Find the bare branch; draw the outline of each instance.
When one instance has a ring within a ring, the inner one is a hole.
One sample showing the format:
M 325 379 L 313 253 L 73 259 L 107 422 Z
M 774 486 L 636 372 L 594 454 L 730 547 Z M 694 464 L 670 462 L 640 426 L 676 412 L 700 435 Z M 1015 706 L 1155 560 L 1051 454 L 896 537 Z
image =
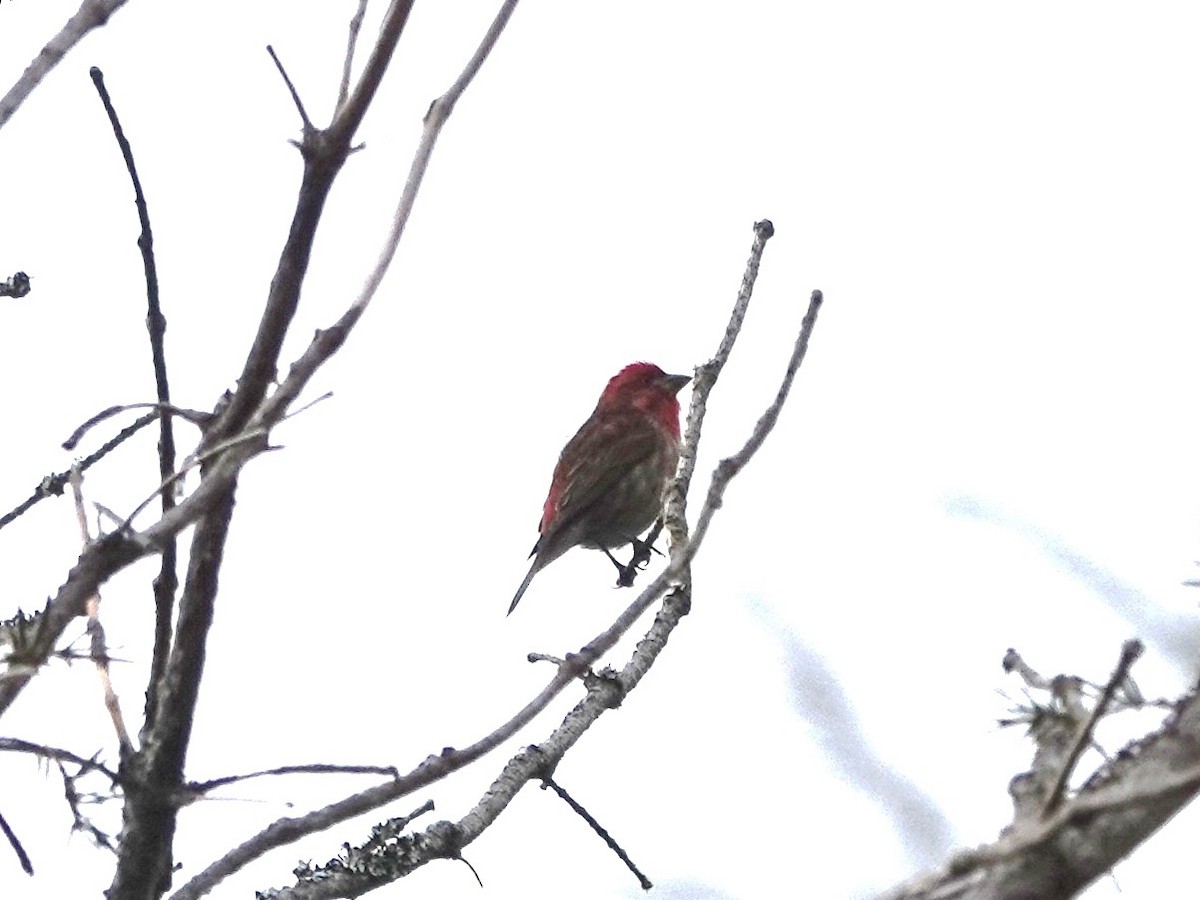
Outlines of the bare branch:
M 61 762 L 56 762 L 63 784 L 64 796 L 74 819 L 72 830 L 86 833 L 96 846 L 116 853 L 113 837 L 94 824 L 84 812 L 83 808 L 85 804 L 98 804 L 114 799 L 114 796 L 94 793 L 80 793 L 77 787 L 77 782 L 83 773 L 69 774 Z
M 806 354 L 808 343 L 824 298 L 821 291 L 814 290 L 784 377 L 775 399 L 758 421 L 749 439 L 738 453 L 721 461 L 714 473 L 705 504 L 697 521 L 689 547 L 693 554 L 706 533 L 714 513 L 721 506 L 728 483 L 739 473 L 756 453 L 775 426 L 796 374 Z
M 32 876 L 34 871 L 31 861 L 24 849 L 21 843 L 1 813 L 0 815 L 0 829 L 4 834 L 18 858 L 23 870 L 27 875 Z
M 91 417 L 78 427 L 62 444 L 63 448 L 69 451 L 75 449 L 81 440 L 92 427 L 113 416 L 129 410 L 149 408 L 158 411 L 159 416 L 151 417 L 151 419 L 166 415 L 177 416 L 202 428 L 213 418 L 211 414 L 175 406 L 167 402 L 145 402 L 110 406 Z
M 279 421 L 318 366 L 340 346 L 353 322 L 347 322 L 333 342 L 317 340 L 318 352 L 306 352 L 285 382 L 262 409 L 256 409 L 274 376 L 279 349 L 295 311 L 316 228 L 330 186 L 350 149 L 348 143 L 379 83 L 411 8 L 411 0 L 394 0 L 386 15 L 381 33 L 354 93 L 339 111 L 331 128 L 305 144 L 306 165 L 293 222 L 257 333 L 236 392 L 208 431 L 199 459 L 220 448 L 220 456 L 211 462 L 198 489 L 141 535 L 125 528 L 94 543 L 83 555 L 40 619 L 37 639 L 29 646 L 29 661 L 0 681 L 0 715 L 5 711 L 53 649 L 66 624 L 84 611 L 85 601 L 111 575 L 150 552 L 156 552 L 184 528 L 227 503 L 238 473 L 247 461 L 267 449 L 265 431 Z M 256 424 L 248 429 L 240 427 L 253 414 Z M 364 304 L 358 302 L 353 318 L 357 320 Z M 478 52 L 472 62 L 477 69 Z
M 1068 781 L 1083 751 L 1090 745 L 1096 724 L 1106 714 L 1119 686 L 1124 683 L 1133 664 L 1141 655 L 1144 648 L 1140 641 L 1128 640 L 1123 645 L 1118 664 L 1104 690 L 1083 727 L 1079 730 L 1043 808 L 1043 816 L 1049 816 L 1060 806 L 1064 798 Z
M 567 804 L 576 814 L 580 816 L 618 857 L 638 880 L 640 887 L 644 890 L 649 890 L 653 888 L 653 884 L 639 869 L 632 861 L 624 850 L 598 821 L 563 788 L 552 778 L 546 778 L 542 788 L 549 788 Z
M 126 0 L 83 0 L 79 9 L 68 21 L 56 36 L 47 43 L 8 92 L 0 100 L 0 129 L 4 126 L 29 95 L 72 48 L 92 30 L 105 25 L 112 14 L 125 4 Z
M 359 4 L 356 12 L 349 23 L 349 34 L 346 54 L 344 60 L 343 73 L 337 97 L 336 107 L 340 109 L 347 100 L 352 73 L 353 61 L 361 26 L 364 19 L 368 0 L 359 0 Z
M 27 500 L 0 518 L 0 528 L 12 522 L 37 503 L 49 496 L 60 496 L 69 480 L 71 469 L 63 472 L 46 476 Z M 157 415 L 148 415 L 137 420 L 118 434 L 96 451 L 74 466 L 81 472 L 85 471 L 134 434 L 157 419 Z
M 203 794 L 218 788 L 243 781 L 261 777 L 294 774 L 365 774 L 384 775 L 396 778 L 399 774 L 395 767 L 356 765 L 307 764 L 285 766 L 239 775 L 222 777 L 202 782 L 189 782 L 186 787 L 188 793 Z
M 290 93 L 302 121 L 302 127 L 306 134 L 315 130 L 301 99 L 293 83 L 272 46 L 268 45 L 266 49 L 276 66 Z
M 1001 664 L 1005 672 L 1016 672 L 1030 688 L 1045 690 L 1050 689 L 1050 682 L 1039 673 L 1027 664 L 1018 651 L 1009 647 Z
M 214 507 L 198 521 L 190 547 L 188 568 L 180 598 L 175 637 L 160 682 L 159 714 L 153 725 L 143 731 L 143 749 L 125 759 L 122 772 L 137 789 L 127 787 L 117 865 L 107 896 L 129 900 L 160 897 L 167 889 L 173 867 L 173 847 L 178 808 L 163 801 L 163 796 L 182 785 L 184 763 L 190 739 L 206 655 L 207 637 L 212 624 L 220 569 L 234 505 L 236 480 L 216 498 Z
M 1200 792 L 1200 696 L 1194 691 L 1176 704 L 1174 712 L 1157 731 L 1123 748 L 1069 797 L 1052 786 L 1067 767 L 1063 762 L 1079 744 L 1079 734 L 1089 743 L 1088 715 L 1074 711 L 1077 677 L 1061 676 L 1048 680 L 1057 704 L 1064 704 L 1061 728 L 1052 719 L 1031 723 L 1038 745 L 1032 770 L 1013 779 L 1014 821 L 996 842 L 959 853 L 938 869 L 918 876 L 882 895 L 887 900 L 924 900 L 968 896 L 975 900 L 999 900 L 1012 897 L 1073 896 L 1105 873 Z M 1097 706 L 1109 707 L 1138 652 L 1137 642 L 1127 642 L 1113 676 L 1097 701 Z M 1061 798 L 1050 815 L 1043 815 L 1046 798 L 1057 793 Z M 1045 784 L 1045 789 L 1023 783 L 1030 778 Z M 1057 759 L 1057 764 L 1049 773 L 1043 772 Z
M 209 438 L 214 442 L 243 430 L 276 378 L 279 354 L 298 305 L 301 285 L 306 274 L 316 230 L 328 193 L 350 150 L 350 142 L 376 92 L 405 25 L 412 5 L 412 0 L 394 0 L 385 14 L 380 33 L 357 86 L 345 104 L 339 107 L 329 129 L 305 132 L 301 145 L 305 165 L 291 227 L 274 276 L 257 333 L 238 380 L 238 389 L 210 431 Z M 259 422 L 269 421 L 271 415 L 259 415 Z
M 129 532 L 133 520 L 153 502 L 154 497 L 186 476 L 189 472 L 235 447 L 248 444 L 257 444 L 260 451 L 268 449 L 266 444 L 267 432 L 265 428 L 252 428 L 243 433 L 223 441 L 199 454 L 189 454 L 180 468 L 168 476 L 153 493 L 142 501 L 118 526 L 118 532 Z
M 158 448 L 160 481 L 164 482 L 160 492 L 162 509 L 165 514 L 176 504 L 173 484 L 164 483 L 175 469 L 176 456 L 165 348 L 166 320 L 160 305 L 158 275 L 153 246 L 153 235 L 146 201 L 131 148 L 105 85 L 102 72 L 93 66 L 90 73 L 108 117 L 133 187 L 140 229 L 137 243 L 142 257 L 147 296 L 147 323 L 159 413 L 160 434 Z M 157 713 L 158 683 L 163 671 L 170 640 L 175 593 L 178 585 L 177 571 L 177 543 L 173 537 L 164 542 L 159 572 L 152 584 L 156 610 L 155 635 L 146 695 L 144 731 L 152 724 Z M 131 748 L 127 735 L 122 740 L 122 748 Z M 93 619 L 98 628 L 99 619 Z
M 113 688 L 109 668 L 109 660 L 104 629 L 99 617 L 100 595 L 97 591 L 87 600 L 88 632 L 90 639 L 91 657 L 99 678 L 106 706 L 112 720 L 122 754 L 134 750 L 121 712 L 119 700 Z M 82 545 L 86 548 L 91 542 L 82 490 L 82 477 L 78 469 L 74 469 L 70 480 Z
M 121 782 L 118 774 L 97 761 L 96 757 L 85 758 L 67 750 L 19 739 L 0 737 L 0 752 L 15 752 L 31 754 L 40 758 L 72 763 L 81 767 L 81 774 L 94 770 L 99 772 L 109 779 L 114 786 Z
M 292 364 L 287 377 L 258 413 L 254 421 L 275 421 L 296 398 L 318 368 L 340 348 L 370 303 L 390 265 L 409 218 L 439 134 L 455 105 L 490 53 L 517 4 L 517 0 L 506 0 L 485 36 L 464 70 L 449 90 L 434 101 L 426 115 L 423 132 L 389 231 L 374 268 L 367 277 L 357 299 L 330 328 L 317 332 L 306 351 Z M 353 96 L 344 109 L 355 103 Z
M 687 420 L 685 437 L 680 450 L 680 468 L 667 493 L 665 520 L 673 545 L 681 544 L 687 533 L 686 506 L 709 396 L 731 353 L 743 325 L 767 241 L 774 235 L 774 227 L 770 220 L 764 219 L 754 224 L 755 237 L 734 306 L 723 337 L 713 358 L 703 365 L 696 368 L 692 385 L 692 397 Z

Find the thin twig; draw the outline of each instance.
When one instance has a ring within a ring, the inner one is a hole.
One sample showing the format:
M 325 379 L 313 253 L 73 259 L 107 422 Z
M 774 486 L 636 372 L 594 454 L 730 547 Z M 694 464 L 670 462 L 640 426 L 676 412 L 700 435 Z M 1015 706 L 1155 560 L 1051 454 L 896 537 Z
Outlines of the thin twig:
M 342 79 L 339 88 L 336 105 L 339 109 L 345 104 L 348 94 L 352 72 L 353 60 L 362 23 L 364 19 L 368 0 L 359 0 L 357 11 L 350 21 L 348 42 L 344 63 Z
M 63 449 L 70 451 L 74 449 L 90 429 L 108 418 L 126 411 L 137 409 L 153 409 L 159 413 L 150 420 L 166 415 L 175 415 L 202 428 L 213 418 L 210 413 L 178 407 L 166 401 L 113 405 L 92 416 L 78 427 L 62 444 Z
M 255 415 L 254 421 L 261 423 L 276 421 L 294 400 L 321 364 L 339 349 L 370 303 L 390 266 L 410 216 L 440 132 L 462 94 L 469 85 L 490 53 L 517 5 L 517 0 L 506 0 L 468 64 L 449 90 L 433 102 L 425 117 L 423 131 L 387 236 L 372 271 L 367 276 L 356 300 L 330 328 L 318 332 L 304 353 L 290 366 L 289 375 Z
M 215 789 L 243 781 L 261 777 L 294 774 L 362 774 L 385 775 L 396 779 L 400 775 L 395 767 L 385 767 L 361 765 L 308 764 L 284 766 L 240 775 L 226 776 L 201 782 L 189 782 L 186 787 L 189 792 L 203 794 Z
M 694 555 L 695 550 L 706 533 L 716 509 L 720 507 L 724 492 L 730 480 L 740 472 L 761 447 L 767 436 L 775 426 L 796 374 L 806 354 L 809 341 L 824 297 L 820 290 L 814 290 L 787 368 L 785 376 L 774 401 L 759 419 L 749 439 L 738 453 L 721 461 L 713 475 L 705 505 L 697 521 L 689 546 L 690 554 Z
M 267 45 L 266 49 L 275 64 L 291 95 L 302 121 L 303 128 L 306 133 L 315 131 L 314 126 L 308 116 L 302 101 L 294 85 L 276 53 L 271 45 Z
M 74 818 L 72 829 L 83 832 L 88 835 L 97 846 L 115 853 L 117 849 L 113 842 L 112 837 L 95 825 L 82 811 L 83 802 L 102 802 L 110 798 L 95 794 L 81 795 L 76 787 L 76 781 L 80 776 L 80 772 L 73 776 L 68 774 L 61 762 L 56 762 L 63 782 L 64 796 Z
M 111 679 L 105 633 L 99 616 L 100 596 L 98 590 L 87 601 L 88 632 L 90 640 L 91 657 L 99 678 L 106 706 L 115 729 L 122 755 L 134 750 L 121 712 L 119 700 L 114 690 Z M 88 524 L 82 490 L 82 476 L 77 469 L 73 469 L 70 481 L 82 544 L 87 547 L 92 541 Z
M 32 876 L 34 871 L 31 861 L 18 838 L 2 814 L 0 814 L 0 831 L 3 832 L 11 846 L 17 856 L 23 870 L 27 875 Z
M 546 778 L 543 783 L 543 787 L 549 787 L 581 817 L 618 857 L 635 876 L 644 890 L 650 890 L 653 886 L 652 882 L 644 875 L 632 861 L 624 850 L 598 821 L 564 789 L 551 778 Z
M 230 449 L 247 443 L 259 438 L 266 438 L 268 433 L 265 427 L 249 428 L 243 433 L 229 438 L 207 448 L 202 452 L 189 454 L 180 468 L 164 479 L 154 493 L 145 498 L 118 526 L 119 531 L 126 531 L 137 516 L 153 502 L 154 498 L 169 486 L 173 485 L 197 467 L 218 457 Z M 326 399 L 332 396 L 332 392 L 327 392 L 298 409 L 285 414 L 280 418 L 287 419 L 296 416 Z M 264 449 L 279 449 L 266 447 L 264 442 Z
M 45 477 L 27 500 L 0 518 L 0 529 L 13 521 L 37 503 L 49 496 L 60 496 L 68 482 L 72 469 Z M 156 415 L 144 416 L 128 426 L 90 455 L 73 466 L 81 472 L 85 471 L 134 434 L 157 419 Z
M 766 243 L 774 236 L 774 226 L 770 220 L 764 219 L 754 224 L 754 240 L 735 302 L 722 339 L 713 358 L 695 370 L 684 439 L 681 445 L 679 470 L 667 493 L 665 522 L 674 547 L 682 543 L 687 534 L 686 514 L 688 497 L 696 463 L 696 456 L 707 408 L 708 399 L 741 331 L 752 295 Z
M 0 752 L 15 752 L 31 754 L 43 759 L 50 759 L 62 762 L 68 762 L 80 766 L 81 774 L 94 770 L 99 772 L 109 779 L 114 786 L 120 783 L 119 775 L 93 758 L 85 758 L 67 750 L 20 739 L 0 737 Z
M 275 272 L 255 337 L 237 381 L 238 387 L 207 434 L 206 440 L 214 443 L 244 430 L 252 417 L 259 412 L 264 397 L 278 379 L 279 355 L 298 307 L 300 291 L 307 270 L 315 236 L 332 185 L 350 151 L 350 142 L 378 89 L 411 10 L 413 0 L 392 0 L 383 20 L 378 37 L 357 84 L 345 103 L 338 108 L 328 129 L 321 131 L 314 129 L 305 131 L 300 148 L 305 164 L 291 226 Z M 258 421 L 273 424 L 277 419 L 260 416 Z
M 154 498 L 160 494 L 163 489 L 174 484 L 197 467 L 240 445 L 249 443 L 261 438 L 265 440 L 267 433 L 264 428 L 252 428 L 242 434 L 236 435 L 213 446 L 198 454 L 189 454 L 181 467 L 166 478 L 154 492 L 147 497 L 126 517 L 117 530 L 123 533 L 129 529 L 133 520 L 153 502 Z
M 281 417 L 280 421 L 283 421 L 294 418 L 305 412 L 309 409 L 326 400 L 330 399 L 333 395 L 333 391 L 328 391 L 312 400 L 293 410 L 289 410 L 286 414 Z
M 1029 688 L 1042 690 L 1049 690 L 1051 685 L 1049 680 L 1028 665 L 1018 651 L 1009 647 L 1002 661 L 1002 667 L 1006 673 L 1016 672 Z
M 1091 743 L 1096 725 L 1106 712 L 1116 693 L 1127 677 L 1130 669 L 1143 652 L 1144 646 L 1139 640 L 1131 639 L 1124 643 L 1115 669 L 1084 725 L 1078 732 L 1043 808 L 1042 818 L 1050 817 L 1063 802 L 1068 781 L 1083 752 Z
M 106 111 L 133 187 L 140 229 L 137 243 L 142 257 L 147 296 L 146 325 L 148 329 L 159 410 L 160 434 L 158 446 L 159 478 L 164 482 L 175 469 L 176 456 L 165 348 L 166 320 L 161 308 L 157 270 L 153 246 L 153 235 L 146 201 L 132 151 L 108 92 L 100 69 L 92 67 L 90 74 Z M 155 634 L 145 704 L 144 731 L 152 725 L 156 715 L 160 680 L 169 648 L 175 595 L 178 584 L 177 567 L 177 541 L 172 538 L 163 543 L 159 572 L 151 585 L 155 601 Z M 172 485 L 166 485 L 160 492 L 163 514 L 168 513 L 175 505 L 175 492 Z
M 0 128 L 2 128 L 32 92 L 69 51 L 93 29 L 103 26 L 114 12 L 125 4 L 126 0 L 83 0 L 79 9 L 45 46 L 24 71 L 18 80 L 0 100 Z

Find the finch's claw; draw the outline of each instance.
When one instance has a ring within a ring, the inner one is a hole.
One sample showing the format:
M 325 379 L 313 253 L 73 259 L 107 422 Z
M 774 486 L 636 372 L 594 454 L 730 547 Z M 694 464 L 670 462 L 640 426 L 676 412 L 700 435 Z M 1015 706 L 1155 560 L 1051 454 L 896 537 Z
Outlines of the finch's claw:
M 643 569 L 648 565 L 651 553 L 662 553 L 653 546 L 652 540 L 641 540 L 635 537 L 628 539 L 634 550 L 634 552 L 629 563 L 624 565 L 618 562 L 606 548 L 605 552 L 618 570 L 617 587 L 629 587 L 633 585 L 637 572 Z M 657 536 L 658 528 L 651 532 L 650 538 Z
M 632 563 L 628 566 L 619 567 L 619 573 L 616 586 L 620 588 L 629 587 L 633 585 L 636 575 L 637 569 Z
M 641 568 L 649 562 L 650 553 L 654 553 L 663 556 L 664 554 L 654 546 L 652 542 L 648 541 L 644 541 L 635 538 L 631 542 L 635 552 L 632 562 L 637 562 Z

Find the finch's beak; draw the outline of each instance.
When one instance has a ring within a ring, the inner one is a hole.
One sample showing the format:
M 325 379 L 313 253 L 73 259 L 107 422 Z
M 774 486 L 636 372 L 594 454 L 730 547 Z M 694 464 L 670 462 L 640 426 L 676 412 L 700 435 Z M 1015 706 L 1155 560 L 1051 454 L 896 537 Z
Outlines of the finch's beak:
M 666 385 L 672 394 L 676 394 L 691 380 L 691 376 L 677 375 L 667 375 L 664 380 Z

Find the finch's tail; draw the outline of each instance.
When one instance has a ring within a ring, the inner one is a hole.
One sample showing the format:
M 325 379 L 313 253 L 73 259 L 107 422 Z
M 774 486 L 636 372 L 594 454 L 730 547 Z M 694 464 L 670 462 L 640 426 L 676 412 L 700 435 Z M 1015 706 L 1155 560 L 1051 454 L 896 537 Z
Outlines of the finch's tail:
M 535 557 L 533 562 L 528 572 L 516 593 L 508 609 L 507 615 L 511 615 L 532 581 L 536 573 L 542 568 L 543 562 L 540 557 Z

